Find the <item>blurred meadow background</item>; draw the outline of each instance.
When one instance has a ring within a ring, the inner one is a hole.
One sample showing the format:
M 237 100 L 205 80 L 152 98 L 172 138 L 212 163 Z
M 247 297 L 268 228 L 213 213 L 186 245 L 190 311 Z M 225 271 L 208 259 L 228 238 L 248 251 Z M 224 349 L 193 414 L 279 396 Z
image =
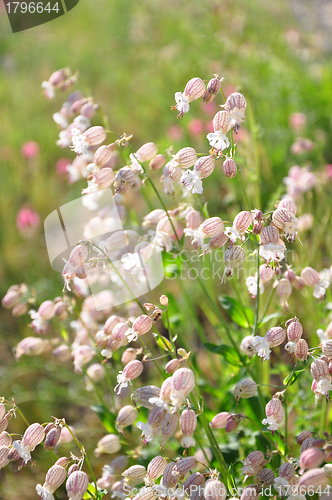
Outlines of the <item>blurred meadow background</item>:
M 208 127 L 217 108 L 193 103 L 190 113 L 180 122 L 170 108 L 174 103 L 174 92 L 182 91 L 187 81 L 194 76 L 209 80 L 215 72 L 224 75 L 223 89 L 227 95 L 236 89 L 245 95 L 250 109 L 239 137 L 238 164 L 252 204 L 267 212 L 286 190 L 282 182 L 292 165 L 308 165 L 320 175 L 318 186 L 302 200 L 301 213 L 314 212 L 315 221 L 311 230 L 307 231 L 300 266 L 311 265 L 318 270 L 331 266 L 332 146 L 332 84 L 330 2 L 314 2 L 246 0 L 167 0 L 80 1 L 76 8 L 62 18 L 25 32 L 12 34 L 4 11 L 0 16 L 0 154 L 1 170 L 0 193 L 0 284 L 2 297 L 11 284 L 26 282 L 36 290 L 40 301 L 61 295 L 62 285 L 60 274 L 51 269 L 43 236 L 43 220 L 56 208 L 79 196 L 84 182 L 70 186 L 56 171 L 57 161 L 63 157 L 74 159 L 74 153 L 61 151 L 55 144 L 58 132 L 52 117 L 66 97 L 58 94 L 55 101 L 46 101 L 40 86 L 58 68 L 69 67 L 80 72 L 77 88 L 95 97 L 109 120 L 111 130 L 134 135 L 133 144 L 137 148 L 144 142 L 153 141 L 165 150 L 172 144 L 175 150 L 190 144 L 198 150 L 206 151 Z M 86 394 L 83 379 L 74 373 L 69 363 L 60 367 L 50 359 L 22 357 L 16 364 L 12 349 L 22 337 L 31 334 L 25 317 L 13 318 L 8 310 L 0 309 L 1 330 L 0 347 L 0 393 L 22 406 L 30 421 L 47 421 L 51 415 L 65 416 L 69 424 L 78 421 L 83 434 L 87 428 L 100 433 L 98 419 L 86 406 L 91 396 Z M 209 356 L 199 349 L 200 334 L 209 339 L 209 323 L 216 319 L 204 316 L 204 302 L 198 304 L 200 293 L 184 282 L 184 290 L 171 289 L 175 297 L 173 320 L 179 335 L 187 334 L 196 348 L 196 361 L 204 381 L 209 380 L 215 395 L 219 394 L 218 384 L 210 372 Z M 239 184 L 225 178 L 221 171 L 220 182 L 216 182 L 216 174 L 206 181 L 203 200 L 209 200 L 209 214 L 229 218 L 246 207 Z M 311 293 L 297 293 L 290 300 L 292 310 L 296 310 L 308 335 L 314 335 L 317 328 L 326 326 L 327 312 L 324 305 L 314 308 Z M 2 500 L 14 500 L 36 498 L 34 474 L 40 473 L 40 464 L 33 471 L 29 468 L 21 472 L 19 484 L 13 467 L 13 474 L 7 473 L 1 494 Z M 28 237 L 17 227 L 17 215 L 23 207 L 31 207 L 39 214 L 40 222 L 36 231 Z M 295 154 L 291 147 L 299 135 L 314 142 L 311 150 Z M 145 200 L 138 195 L 131 204 L 139 219 L 148 212 Z M 27 158 L 21 146 L 28 141 L 35 141 L 41 149 L 33 158 Z M 292 113 L 304 113 L 307 123 L 300 130 L 289 125 Z M 199 309 L 200 326 L 191 320 L 190 306 Z M 148 187 L 146 195 L 154 209 L 158 202 Z M 220 408 L 231 404 L 220 390 Z M 240 445 L 237 440 L 228 449 L 229 454 Z M 253 141 L 257 141 L 258 159 L 252 146 Z M 247 293 L 243 300 L 248 305 L 252 303 Z M 164 292 L 162 284 L 154 296 Z M 41 450 L 46 461 L 51 459 Z M 18 432 L 23 429 L 17 421 Z

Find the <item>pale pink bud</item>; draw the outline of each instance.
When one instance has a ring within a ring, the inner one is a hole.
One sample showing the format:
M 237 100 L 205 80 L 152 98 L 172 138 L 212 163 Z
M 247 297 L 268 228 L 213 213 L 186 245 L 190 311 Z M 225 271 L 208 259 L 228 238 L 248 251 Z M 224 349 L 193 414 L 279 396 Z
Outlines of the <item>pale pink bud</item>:
M 44 320 L 46 320 L 51 319 L 54 315 L 54 305 L 53 301 L 47 300 L 42 303 L 39 308 L 38 311 L 39 316 Z
M 236 414 L 232 414 L 227 418 L 227 422 L 225 428 L 226 433 L 229 433 L 234 431 L 238 426 L 240 422 L 240 419 L 238 415 Z
M 248 487 L 244 488 L 243 492 L 240 498 L 240 500 L 256 500 L 257 495 L 257 491 L 255 487 L 255 485 L 249 485 Z
M 300 465 L 301 469 L 310 469 L 318 467 L 322 464 L 325 458 L 323 451 L 317 448 L 310 448 L 301 453 L 300 460 Z
M 6 413 L 6 409 L 4 404 L 0 403 L 0 419 L 1 421 L 4 417 Z
M 19 303 L 12 309 L 12 313 L 13 317 L 18 317 L 22 316 L 27 313 L 28 309 L 28 308 L 27 304 L 23 303 Z
M 197 155 L 196 151 L 192 148 L 191 147 L 181 148 L 173 158 L 174 162 L 175 161 L 181 166 L 185 168 L 188 168 L 193 167 L 197 160 Z
M 177 481 L 177 478 L 175 474 L 173 474 L 176 464 L 173 462 L 169 462 L 165 467 L 161 481 L 161 485 L 166 488 L 172 488 L 176 485 Z
M 103 453 L 112 454 L 117 453 L 121 448 L 121 444 L 118 436 L 114 434 L 108 434 L 98 441 L 97 446 L 97 447 L 94 451 L 95 456 L 98 457 Z
M 292 282 L 295 278 L 296 277 L 295 273 L 292 269 L 288 269 L 285 273 L 284 275 L 285 277 L 286 278 Z
M 125 364 L 129 363 L 131 361 L 135 360 L 137 356 L 137 351 L 133 348 L 128 348 L 123 352 L 121 360 L 122 363 Z
M 138 389 L 132 394 L 132 399 L 134 404 L 138 407 L 142 406 L 148 409 L 153 409 L 155 404 L 151 403 L 150 404 L 150 399 L 155 398 L 159 398 L 160 394 L 160 388 L 157 387 L 152 385 L 148 385 L 150 386 L 145 386 Z
M 303 328 L 300 322 L 296 321 L 294 321 L 288 325 L 287 332 L 287 336 L 289 341 L 293 342 L 297 342 L 301 337 L 303 333 Z
M 258 474 L 257 476 L 260 482 L 263 483 L 263 486 L 268 486 L 274 484 L 275 474 L 272 470 L 267 468 L 263 468 Z
M 226 425 L 228 418 L 231 415 L 227 412 L 222 412 L 213 417 L 213 418 L 210 424 L 210 427 L 213 429 L 222 429 L 226 427 Z
M 223 231 L 224 227 L 223 221 L 218 217 L 214 217 L 207 219 L 199 226 L 198 231 L 202 233 L 205 237 L 213 237 L 218 235 Z
M 189 369 L 185 368 L 180 368 L 173 374 L 171 378 L 172 382 L 171 399 L 174 406 L 176 411 L 180 406 L 184 398 L 188 396 L 195 386 L 195 376 L 193 371 Z
M 281 414 L 283 410 L 282 405 L 280 400 L 276 398 L 274 398 L 270 400 L 265 407 L 265 410 L 267 417 L 278 416 Z
M 296 215 L 297 208 L 295 203 L 292 198 L 288 197 L 286 197 L 281 200 L 278 205 L 278 208 L 284 208 L 286 209 L 295 215 Z
M 229 178 L 233 178 L 236 176 L 237 172 L 237 166 L 234 160 L 230 158 L 228 158 L 224 161 L 223 165 L 223 169 L 225 176 Z
M 329 477 L 327 475 L 323 469 L 315 468 L 303 474 L 298 484 L 299 489 L 301 492 L 305 492 L 316 491 L 319 487 L 323 487 L 328 485 L 330 481 Z
M 17 291 L 11 290 L 12 291 L 8 291 L 2 300 L 2 306 L 6 309 L 12 309 L 19 303 L 20 299 L 20 295 Z
M 301 278 L 304 280 L 305 284 L 311 287 L 316 287 L 319 283 L 321 280 L 319 273 L 314 269 L 310 267 L 305 267 L 301 272 Z
M 219 79 L 217 78 L 212 78 L 208 83 L 207 88 L 202 97 L 203 101 L 208 103 L 211 102 L 219 91 L 221 87 L 221 83 Z
M 182 412 L 180 419 L 180 423 L 181 431 L 185 437 L 182 439 L 181 444 L 184 448 L 187 448 L 195 445 L 195 441 L 191 438 L 194 433 L 196 428 L 197 422 L 197 418 L 195 412 L 192 410 L 187 409 Z
M 244 234 L 249 227 L 252 223 L 253 221 L 253 217 L 251 213 L 246 211 L 241 211 L 243 212 L 238 213 L 233 222 L 233 228 L 241 234 Z
M 194 170 L 198 173 L 201 178 L 205 178 L 211 175 L 213 172 L 215 165 L 214 158 L 211 156 L 201 156 L 196 162 L 194 166 Z
M 304 339 L 300 338 L 297 343 L 297 347 L 295 353 L 296 358 L 301 361 L 303 361 L 307 359 L 308 353 L 308 346 L 307 342 Z
M 127 379 L 132 380 L 137 379 L 135 378 L 139 377 L 143 370 L 143 365 L 140 361 L 136 360 L 129 362 L 124 368 L 123 373 Z
M 279 233 L 277 229 L 273 226 L 267 226 L 262 229 L 262 230 L 260 234 L 260 242 L 262 245 L 266 245 L 270 244 L 277 245 L 279 240 Z
M 54 304 L 54 308 L 53 312 L 59 321 L 61 321 L 67 318 L 67 305 L 64 301 L 60 300 Z
M 281 465 L 279 469 L 279 476 L 282 477 L 288 481 L 290 481 L 295 475 L 295 468 L 293 464 L 289 462 L 281 464 Z
M 169 217 L 166 215 L 160 219 L 157 224 L 156 229 L 156 233 L 165 233 L 169 236 L 173 236 L 174 235 L 174 231 L 173 227 L 176 228 L 176 222 L 174 218 L 170 216 L 170 220 Z
M 115 315 L 112 315 L 112 316 L 108 318 L 104 326 L 104 331 L 107 335 L 108 334 L 112 333 L 113 328 L 119 323 L 123 323 L 122 318 L 119 317 Z
M 97 149 L 94 155 L 94 157 L 93 162 L 96 166 L 101 167 L 104 165 L 112 158 L 113 152 L 112 148 L 109 146 L 103 145 Z
M 94 116 L 96 109 L 94 105 L 90 102 L 86 103 L 84 103 L 80 111 L 80 114 L 90 119 Z
M 326 340 L 322 345 L 322 350 L 323 354 L 330 358 L 332 357 L 332 340 Z
M 138 416 L 138 414 L 137 410 L 133 407 L 129 405 L 127 405 L 120 409 L 117 416 L 116 423 L 116 428 L 120 431 L 129 426 L 134 424 Z
M 199 78 L 195 77 L 190 80 L 186 85 L 183 94 L 187 97 L 189 102 L 191 102 L 198 99 L 199 98 L 204 94 L 205 90 L 205 83 Z
M 242 473 L 250 477 L 255 475 L 261 470 L 263 466 L 266 463 L 263 452 L 257 450 L 250 453 L 246 459 L 243 461 L 244 465 Z
M 79 464 L 73 464 L 69 467 L 68 472 L 68 476 L 69 476 L 73 473 L 79 471 L 80 469 L 78 465 Z
M 328 367 L 325 362 L 320 360 L 321 359 L 318 359 L 312 363 L 310 369 L 310 371 L 315 380 L 320 381 L 318 380 L 325 379 L 329 376 L 329 372 Z
M 71 357 L 71 352 L 68 346 L 66 345 L 61 345 L 57 347 L 51 352 L 56 359 L 57 360 L 61 362 L 69 360 Z
M 61 70 L 57 70 L 50 76 L 49 81 L 50 84 L 55 87 L 65 82 L 66 78 L 66 75 L 63 69 L 59 69 Z
M 136 171 L 131 168 L 127 166 L 125 166 L 118 170 L 115 176 L 114 185 L 115 188 L 117 192 L 121 192 L 122 193 L 126 191 L 126 188 L 131 185 L 135 183 L 137 176 Z
M 145 478 L 147 472 L 145 467 L 141 465 L 135 465 L 130 467 L 122 473 L 122 476 L 125 477 L 126 481 L 130 484 L 139 484 L 144 481 L 144 476 Z
M 27 428 L 23 436 L 22 443 L 24 446 L 28 446 L 31 452 L 32 451 L 33 451 L 37 445 L 41 443 L 44 438 L 45 434 L 44 428 L 38 423 L 34 423 Z
M 44 444 L 44 448 L 48 451 L 54 448 L 59 441 L 61 433 L 61 429 L 59 426 L 52 429 L 47 433 Z M 46 428 L 45 431 L 46 433 Z
M 286 334 L 283 328 L 279 327 L 273 327 L 266 333 L 265 338 L 270 344 L 270 347 L 275 347 L 281 344 L 285 340 L 286 336 Z
M 11 437 L 7 432 L 3 431 L 0 434 L 0 446 L 10 446 L 12 442 L 12 438 Z
M 1 446 L 0 447 L 0 469 L 4 468 L 10 462 L 10 458 L 9 460 L 8 457 L 10 451 L 9 447 L 3 445 Z
M 252 380 L 248 379 L 244 379 L 237 384 L 233 392 L 236 400 L 237 401 L 241 398 L 250 398 L 256 394 L 257 390 L 257 384 Z
M 308 449 L 312 448 L 313 442 L 314 444 L 314 439 L 309 437 L 302 442 L 301 447 L 301 452 L 302 452 Z
M 145 227 L 152 227 L 156 225 L 160 219 L 166 215 L 166 213 L 164 210 L 160 209 L 156 209 L 154 210 L 144 217 L 142 226 L 143 225 Z
M 321 448 L 325 446 L 326 442 L 326 440 L 322 438 L 320 438 L 315 440 L 314 441 L 314 442 L 312 446 L 313 447 L 317 448 Z
M 106 138 L 106 133 L 103 127 L 101 126 L 94 126 L 92 127 L 91 127 L 83 133 L 83 137 L 84 136 L 86 141 L 89 146 L 96 146 L 102 143 Z
M 89 484 L 89 480 L 87 474 L 82 471 L 76 471 L 71 474 L 68 478 L 66 485 L 66 489 L 69 499 L 70 500 L 81 500 L 86 492 Z
M 297 443 L 301 445 L 304 441 L 305 439 L 312 438 L 312 433 L 309 431 L 303 431 L 297 436 L 296 441 Z
M 161 448 L 163 448 L 165 444 L 175 433 L 178 425 L 179 417 L 178 413 L 169 413 L 167 412 L 162 421 L 161 428 L 162 439 L 160 445 Z
M 186 227 L 192 229 L 197 230 L 201 223 L 201 214 L 197 211 L 193 209 L 187 212 L 185 217 L 186 223 Z
M 281 302 L 281 305 L 287 305 L 287 300 L 290 296 L 292 292 L 292 287 L 291 283 L 288 279 L 284 278 L 280 280 L 279 279 L 278 284 L 276 290 Z
M 161 456 L 157 456 L 152 459 L 148 465 L 147 470 L 147 475 L 149 480 L 155 480 L 159 478 L 164 472 L 165 469 L 167 465 L 167 461 Z
M 94 179 L 96 183 L 100 189 L 105 189 L 109 187 L 113 182 L 115 178 L 115 175 L 112 169 L 107 167 L 103 167 L 105 168 L 101 168 L 94 176 Z
M 227 111 L 223 110 L 221 111 L 220 111 L 214 116 L 213 121 L 213 126 L 214 132 L 219 132 L 219 131 L 225 134 L 230 130 L 231 126 L 229 118 L 229 114 Z
M 177 358 L 171 360 L 166 364 L 165 368 L 165 372 L 168 374 L 173 374 L 176 370 L 180 368 L 180 362 Z
M 134 322 L 132 326 L 132 328 L 139 336 L 144 334 L 148 332 L 152 327 L 152 321 L 150 317 L 146 315 L 142 315 L 138 317 L 137 317 Z
M 158 154 L 151 160 L 149 164 L 149 168 L 152 170 L 158 170 L 164 167 L 164 166 L 166 162 L 166 158 L 162 154 Z
M 264 284 L 272 279 L 274 275 L 273 270 L 271 267 L 266 267 L 266 265 L 262 264 L 259 269 L 260 273 L 260 282 Z
M 128 331 L 128 327 L 127 324 L 123 323 L 117 323 L 112 330 L 112 332 L 110 336 L 111 340 L 116 341 L 120 341 L 121 345 L 125 345 L 127 341 L 126 339 L 126 335 Z
M 169 302 L 168 297 L 166 295 L 162 295 L 159 299 L 161 305 L 165 307 L 167 307 Z
M 305 286 L 305 282 L 301 277 L 297 276 L 295 276 L 293 283 L 292 283 L 295 289 L 300 290 L 304 288 Z
M 181 476 L 186 474 L 191 470 L 195 468 L 197 464 L 197 461 L 195 457 L 189 457 L 181 459 L 177 462 L 175 466 L 174 471 L 176 475 Z
M 152 142 L 148 142 L 140 147 L 136 153 L 136 155 L 139 161 L 144 162 L 150 160 L 156 156 L 158 152 L 158 149 L 156 145 Z
M 211 238 L 211 239 L 208 245 L 209 249 L 213 249 L 222 247 L 223 246 L 229 241 L 229 237 L 222 231 L 221 233 Z
M 36 486 L 36 490 L 39 495 L 43 498 L 45 493 L 49 493 L 51 494 L 55 492 L 59 488 L 66 478 L 67 472 L 63 466 L 55 465 L 50 468 L 46 474 L 45 481 L 43 486 L 39 485 Z M 46 496 L 45 494 L 45 498 L 49 498 Z
M 189 496 L 190 494 L 192 486 L 193 487 L 197 487 L 202 485 L 205 481 L 205 479 L 203 475 L 198 472 L 195 472 L 189 476 L 183 484 L 183 489 Z
M 95 363 L 91 365 L 90 365 L 86 371 L 88 377 L 95 383 L 100 381 L 104 379 L 105 375 L 105 369 L 103 365 L 99 363 Z
M 225 500 L 227 492 L 226 489 L 225 485 L 220 481 L 216 479 L 210 479 L 205 483 L 204 490 L 204 496 L 205 500 Z

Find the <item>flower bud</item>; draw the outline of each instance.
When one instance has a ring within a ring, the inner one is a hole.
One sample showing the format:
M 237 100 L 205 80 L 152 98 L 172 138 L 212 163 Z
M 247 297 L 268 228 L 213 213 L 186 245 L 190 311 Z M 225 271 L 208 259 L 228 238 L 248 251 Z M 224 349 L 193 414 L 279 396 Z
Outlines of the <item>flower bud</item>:
M 180 368 L 172 375 L 171 398 L 172 404 L 175 406 L 174 411 L 177 411 L 180 407 L 184 399 L 188 396 L 195 386 L 195 376 L 193 371 L 189 369 L 185 368 Z
M 12 309 L 12 313 L 13 317 L 18 317 L 22 316 L 26 314 L 28 310 L 28 308 L 27 304 L 23 303 L 19 303 Z
M 83 133 L 84 138 L 85 137 L 86 141 L 89 146 L 96 146 L 102 143 L 106 138 L 106 133 L 103 127 L 101 126 L 94 126 L 92 127 L 91 127 Z
M 273 398 L 267 404 L 266 403 L 265 410 L 267 417 L 275 416 L 279 416 L 282 411 L 283 410 L 281 401 L 279 399 L 275 398 Z
M 257 474 L 263 467 L 263 463 L 265 466 L 265 461 L 264 454 L 260 451 L 257 450 L 250 453 L 243 463 L 244 465 L 242 473 L 250 477 L 251 476 L 257 475 Z
M 297 347 L 295 353 L 295 355 L 298 360 L 303 361 L 307 359 L 308 353 L 308 346 L 307 342 L 303 339 L 301 337 L 297 343 Z
M 210 479 L 205 483 L 204 492 L 204 496 L 205 500 L 225 500 L 227 492 L 226 489 L 225 485 L 220 481 L 216 479 Z
M 197 490 L 197 487 L 202 486 L 205 481 L 205 479 L 203 475 L 198 472 L 195 472 L 189 476 L 183 484 L 183 490 L 191 499 L 191 490 L 193 489 Z
M 45 301 L 40 305 L 40 306 L 38 310 L 38 314 L 43 320 L 47 320 L 52 318 L 54 315 L 54 305 L 53 301 L 49 300 Z
M 219 91 L 221 87 L 221 83 L 219 79 L 215 77 L 208 82 L 207 88 L 202 97 L 203 101 L 208 103 L 211 102 Z
M 99 363 L 95 363 L 91 365 L 90 365 L 86 371 L 87 376 L 95 383 L 100 381 L 104 379 L 105 375 L 105 369 L 103 365 Z
M 257 476 L 260 482 L 264 484 L 262 485 L 265 487 L 274 484 L 275 474 L 272 470 L 267 468 L 264 468 L 260 471 L 259 471 Z
M 237 174 L 237 166 L 234 160 L 230 158 L 228 158 L 224 161 L 223 166 L 223 171 L 226 177 L 230 178 L 234 178 Z
M 329 376 L 329 372 L 328 367 L 325 362 L 320 360 L 321 359 L 318 359 L 312 363 L 310 369 L 310 371 L 315 380 L 320 381 L 318 380 L 325 379 Z
M 244 379 L 237 384 L 233 392 L 235 397 L 236 401 L 239 401 L 240 398 L 249 398 L 255 395 L 257 391 L 257 384 L 252 380 L 248 379 Z
M 61 432 L 61 428 L 58 426 L 49 431 L 46 435 L 45 441 L 44 444 L 44 449 L 48 451 L 54 448 L 58 442 L 60 438 Z M 46 428 L 45 431 L 46 433 Z
M 260 243 L 263 245 L 269 245 L 267 244 L 277 245 L 279 240 L 279 233 L 277 228 L 273 226 L 267 226 L 262 229 L 262 230 L 260 234 Z
M 2 300 L 2 306 L 6 309 L 11 309 L 19 303 L 20 299 L 20 295 L 17 291 L 11 290 L 6 293 Z
M 301 452 L 302 452 L 310 448 L 312 448 L 313 442 L 314 444 L 314 439 L 312 438 L 307 438 L 302 442 L 301 447 Z
M 98 441 L 97 446 L 97 447 L 94 451 L 95 456 L 98 457 L 103 453 L 112 454 L 117 453 L 121 448 L 121 444 L 118 436 L 114 434 L 108 434 Z
M 165 372 L 168 374 L 173 374 L 176 370 L 180 368 L 180 362 L 178 359 L 174 358 L 167 363 L 165 367 Z
M 97 149 L 94 155 L 94 157 L 93 162 L 96 166 L 101 167 L 107 163 L 112 157 L 113 153 L 112 148 L 109 146 L 103 145 Z
M 69 347 L 66 345 L 61 345 L 57 347 L 51 352 L 56 359 L 57 360 L 61 362 L 69 360 L 71 357 L 71 353 Z
M 287 269 L 287 270 L 284 275 L 288 280 L 292 282 L 295 278 L 296 277 L 295 272 L 291 269 Z
M 113 182 L 115 178 L 115 175 L 112 169 L 107 167 L 104 167 L 99 170 L 94 176 L 94 180 L 98 186 L 101 190 L 104 189 L 108 188 Z
M 138 414 L 137 410 L 133 407 L 129 405 L 127 405 L 120 409 L 117 416 L 116 423 L 116 427 L 119 432 L 121 432 L 124 428 L 134 424 L 138 416 Z
M 235 229 L 240 235 L 244 234 L 249 227 L 252 223 L 253 222 L 253 218 L 251 213 L 246 211 L 241 211 L 243 212 L 238 213 L 233 222 L 233 229 Z
M 94 105 L 90 102 L 86 102 L 88 103 L 84 103 L 80 111 L 80 114 L 85 117 L 89 119 L 90 119 L 94 116 L 96 109 Z
M 194 170 L 198 173 L 201 178 L 205 178 L 211 175 L 213 172 L 215 166 L 215 162 L 213 157 L 211 156 L 201 156 L 196 162 L 194 166 Z
M 5 416 L 4 418 L 0 420 L 0 431 L 1 433 L 4 432 L 8 425 L 8 420 Z
M 180 149 L 174 157 L 173 155 L 173 160 L 178 163 L 181 167 L 188 168 L 193 167 L 197 160 L 197 154 L 196 152 L 193 148 L 189 147 L 188 147 Z
M 158 170 L 164 167 L 166 160 L 163 154 L 158 154 L 151 160 L 149 164 L 149 168 L 152 170 Z
M 301 469 L 312 469 L 320 466 L 324 461 L 325 457 L 323 451 L 317 448 L 310 448 L 301 453 L 300 460 L 300 465 Z
M 270 344 L 270 347 L 275 347 L 281 344 L 285 340 L 286 336 L 286 332 L 280 327 L 273 327 L 266 333 L 265 338 Z
M 310 267 L 305 267 L 301 272 L 301 277 L 304 281 L 306 285 L 311 287 L 315 287 L 320 283 L 321 279 L 319 273 L 314 269 Z
M 140 361 L 136 360 L 130 362 L 126 365 L 125 366 L 123 370 L 123 375 L 129 380 L 133 380 L 140 376 L 143 370 L 143 365 Z
M 236 414 L 232 414 L 228 416 L 227 421 L 225 428 L 226 433 L 229 433 L 235 430 L 238 426 L 240 422 L 240 419 L 238 415 Z
M 147 470 L 147 476 L 149 480 L 155 480 L 159 478 L 164 472 L 165 469 L 167 465 L 167 461 L 161 456 L 157 456 L 152 459 L 148 465 Z
M 289 462 L 281 464 L 281 465 L 279 469 L 279 476 L 285 479 L 289 482 L 295 475 L 295 468 L 293 464 Z
M 180 422 L 181 432 L 183 433 L 184 437 L 181 442 L 181 447 L 188 448 L 195 445 L 195 441 L 192 437 L 195 431 L 197 423 L 197 418 L 194 411 L 188 409 L 183 411 L 180 418 Z
M 332 356 L 332 340 L 328 340 L 324 342 L 323 342 L 322 346 L 322 350 L 323 354 L 329 358 L 331 358 Z
M 199 226 L 198 231 L 202 233 L 205 237 L 213 237 L 218 235 L 223 231 L 224 227 L 223 221 L 218 217 L 214 217 L 207 219 Z
M 191 102 L 198 99 L 199 98 L 204 94 L 205 90 L 205 83 L 199 78 L 195 77 L 190 80 L 186 85 L 183 94 L 187 97 L 189 102 Z
M 49 495 L 51 495 L 59 488 L 66 478 L 67 474 L 66 469 L 58 465 L 54 465 L 47 472 L 43 486 L 42 487 L 39 483 L 36 487 L 37 494 L 41 496 L 41 498 L 49 498 Z
M 186 224 L 186 228 L 197 230 L 201 223 L 201 214 L 197 211 L 193 209 L 192 209 L 188 211 L 185 216 Z
M 257 491 L 254 485 L 249 485 L 248 487 L 244 488 L 243 492 L 240 498 L 240 500 L 256 500 L 257 495 Z
M 288 210 L 284 208 L 278 208 L 273 212 L 272 217 L 272 221 L 275 226 L 280 230 L 284 232 L 286 238 L 292 241 L 296 238 L 298 221 L 294 214 Z
M 76 471 L 71 474 L 68 478 L 66 484 L 66 489 L 69 500 L 81 500 L 88 489 L 89 481 L 87 474 L 82 471 Z
M 159 398 L 160 394 L 160 388 L 157 387 L 152 385 L 148 385 L 150 386 L 145 386 L 135 390 L 135 392 L 131 395 L 134 404 L 138 407 L 142 406 L 145 408 L 149 409 L 153 409 L 155 405 L 151 403 L 150 404 L 150 399 L 155 398 Z
M 161 305 L 165 307 L 167 307 L 169 302 L 168 297 L 166 295 L 162 295 L 159 299 Z
M 303 333 L 303 328 L 300 322 L 296 321 L 294 321 L 288 325 L 287 330 L 287 336 L 289 341 L 293 342 L 297 342 L 301 337 Z
M 246 108 L 246 100 L 244 96 L 240 93 L 239 92 L 235 92 L 231 94 L 228 97 L 224 106 L 224 109 L 231 112 L 235 110 L 236 109 L 240 110 Z
M 175 474 L 173 474 L 176 464 L 173 462 L 169 462 L 166 466 L 163 473 L 162 479 L 160 484 L 164 487 L 168 489 L 172 488 L 176 485 L 177 481 L 177 478 Z
M 176 229 L 176 222 L 174 218 L 172 217 L 170 218 L 166 215 L 160 219 L 157 224 L 156 229 L 156 234 L 161 233 L 163 232 L 170 236 L 174 235 L 173 225 Z
M 319 487 L 323 487 L 328 485 L 330 481 L 324 470 L 318 468 L 314 468 L 303 474 L 298 484 L 299 490 L 305 492 L 313 490 L 316 491 Z
M 68 472 L 68 476 L 69 476 L 73 473 L 79 471 L 80 469 L 78 465 L 79 464 L 73 464 L 69 467 Z
M 287 305 L 287 300 L 290 296 L 292 292 L 292 287 L 291 283 L 288 279 L 284 278 L 280 280 L 279 280 L 276 288 L 279 299 L 280 297 L 281 305 Z
M 178 413 L 169 413 L 167 412 L 162 421 L 161 429 L 162 439 L 160 445 L 161 448 L 163 448 L 165 444 L 175 433 L 178 425 L 179 417 Z
M 138 159 L 139 161 L 144 162 L 150 160 L 156 156 L 158 152 L 158 148 L 157 147 L 152 141 L 141 146 L 137 151 L 135 155 Z
M 228 418 L 231 415 L 227 412 L 221 412 L 214 417 L 210 423 L 210 427 L 213 429 L 222 429 L 226 427 L 226 425 Z
M 227 111 L 223 110 L 221 111 L 220 111 L 214 116 L 213 121 L 213 127 L 215 132 L 219 132 L 219 131 L 225 134 L 230 130 L 231 126 L 229 122 L 229 114 Z
M 137 353 L 135 349 L 133 348 L 128 348 L 123 352 L 121 360 L 122 363 L 125 364 L 129 363 L 131 361 L 135 360 L 137 356 Z
M 312 447 L 319 448 L 321 448 L 325 446 L 326 442 L 326 440 L 322 438 L 314 440 Z
M 286 209 L 295 215 L 296 215 L 297 208 L 295 203 L 291 197 L 286 197 L 281 200 L 278 205 L 278 208 L 284 208 Z
M 1 447 L 0 445 L 0 469 L 4 468 L 10 461 L 8 458 L 8 457 L 10 450 L 8 446 L 6 446 L 2 445 Z
M 142 483 L 147 472 L 144 466 L 139 465 L 135 465 L 130 467 L 122 473 L 122 475 L 129 484 L 138 484 Z
M 132 328 L 139 336 L 144 334 L 148 332 L 152 327 L 152 321 L 150 317 L 146 315 L 140 315 L 140 316 L 136 318 L 132 326 Z
M 292 283 L 294 288 L 298 290 L 300 290 L 304 288 L 305 287 L 305 283 L 303 279 L 301 277 L 297 276 L 295 276 L 293 283 Z
M 197 461 L 195 457 L 185 457 L 187 458 L 180 459 L 176 464 L 173 473 L 178 477 L 186 474 L 191 470 L 195 468 L 197 464 Z
M 297 435 L 296 441 L 298 444 L 302 445 L 305 439 L 312 438 L 312 433 L 309 431 L 304 431 L 300 433 L 298 437 Z

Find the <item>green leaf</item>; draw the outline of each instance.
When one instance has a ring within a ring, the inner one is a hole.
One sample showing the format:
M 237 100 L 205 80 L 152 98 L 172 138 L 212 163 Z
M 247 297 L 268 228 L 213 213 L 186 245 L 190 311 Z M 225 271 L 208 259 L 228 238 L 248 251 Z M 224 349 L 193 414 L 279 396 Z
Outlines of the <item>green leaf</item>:
M 226 296 L 219 296 L 218 298 L 220 302 L 222 307 L 227 311 L 233 322 L 234 322 L 239 326 L 243 328 L 250 328 L 253 326 L 255 317 L 253 312 L 250 308 L 242 306 L 237 300 L 232 297 Z
M 306 369 L 300 369 L 302 370 L 298 370 L 291 374 L 286 377 L 283 382 L 284 386 L 290 387 L 291 385 L 295 383 L 295 382 L 298 378 L 305 370 Z
M 91 405 L 90 407 L 97 415 L 101 421 L 107 431 L 111 433 L 117 433 L 115 426 L 115 423 L 116 417 L 106 408 L 100 405 Z
M 172 351 L 172 345 L 168 339 L 163 336 L 159 336 L 156 341 L 160 348 L 166 351 Z
M 223 356 L 226 361 L 230 364 L 234 366 L 242 366 L 242 363 L 238 353 L 235 348 L 232 347 L 224 344 L 218 346 L 210 343 L 204 343 L 203 346 L 209 351 L 219 355 Z
M 95 490 L 95 487 L 93 483 L 90 483 L 87 491 L 84 495 L 83 498 L 85 500 L 96 499 L 100 500 L 107 494 L 107 490 L 103 489 L 98 489 L 98 491 Z
M 259 322 L 258 327 L 259 328 L 266 323 L 273 319 L 276 319 L 281 317 L 284 316 L 282 313 L 278 313 L 278 312 L 269 315 L 265 317 Z

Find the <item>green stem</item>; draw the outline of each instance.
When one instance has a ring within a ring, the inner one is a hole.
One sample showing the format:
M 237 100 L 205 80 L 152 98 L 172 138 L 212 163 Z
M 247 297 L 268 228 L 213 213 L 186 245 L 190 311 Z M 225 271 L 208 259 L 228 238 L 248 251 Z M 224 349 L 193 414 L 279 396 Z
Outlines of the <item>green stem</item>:
M 266 305 L 263 313 L 259 321 L 259 325 L 262 322 L 270 306 L 275 290 L 275 288 L 272 288 Z
M 255 336 L 257 332 L 258 322 L 259 311 L 260 295 L 260 260 L 259 247 L 259 243 L 257 246 L 257 259 L 256 263 L 257 273 L 257 292 L 255 310 L 255 317 L 253 330 L 252 335 Z

